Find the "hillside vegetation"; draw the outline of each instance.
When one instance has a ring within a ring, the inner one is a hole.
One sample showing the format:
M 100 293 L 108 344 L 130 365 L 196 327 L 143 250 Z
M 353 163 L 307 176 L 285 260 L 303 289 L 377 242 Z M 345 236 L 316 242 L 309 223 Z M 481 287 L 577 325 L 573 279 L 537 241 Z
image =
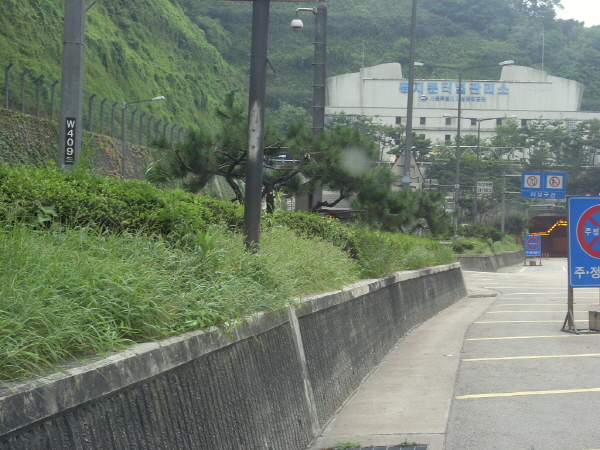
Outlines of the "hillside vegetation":
M 82 171 L 61 172 L 51 168 L 36 169 L 25 166 L 11 168 L 0 165 L 0 346 L 4 354 L 0 361 L 0 380 L 25 377 L 48 370 L 70 358 L 106 352 L 134 342 L 160 338 L 190 330 L 229 326 L 251 314 L 278 309 L 307 295 L 338 289 L 360 279 L 378 277 L 397 271 L 449 263 L 455 260 L 452 251 L 432 240 L 399 234 L 374 232 L 364 228 L 349 228 L 337 221 L 316 214 L 279 212 L 264 217 L 260 253 L 244 252 L 241 206 L 177 190 L 158 189 L 147 183 L 135 180 L 126 181 L 90 175 Z
M 95 3 L 87 12 L 85 58 L 85 90 L 120 102 L 140 100 L 163 95 L 169 100 L 160 105 L 160 115 L 183 126 L 212 123 L 215 119 L 212 112 L 226 94 L 240 84 L 240 79 L 215 48 L 207 42 L 202 31 L 189 20 L 182 10 L 168 0 L 101 1 Z M 32 80 L 44 73 L 48 79 L 60 79 L 61 72 L 64 0 L 3 0 L 0 6 L 0 61 L 6 66 L 9 60 L 20 68 L 28 68 L 33 71 L 27 77 Z M 144 105 L 149 112 L 159 111 L 156 105 Z
M 168 101 L 160 105 L 144 104 L 144 110 L 164 116 L 168 121 L 188 127 L 199 124 L 214 124 L 216 109 L 231 91 L 247 92 L 251 28 L 252 2 L 208 0 L 98 0 L 87 13 L 85 90 L 121 102 L 166 95 Z M 582 23 L 555 19 L 554 8 L 561 3 L 556 0 L 420 0 L 418 10 L 417 59 L 426 63 L 466 67 L 514 59 L 517 64 L 546 70 L 551 74 L 576 80 L 586 84 L 583 109 L 600 111 L 600 84 L 595 61 L 600 60 L 600 27 L 585 28 Z M 357 71 L 362 67 L 397 61 L 405 66 L 408 60 L 411 2 L 407 0 L 328 0 L 328 76 Z M 270 112 L 267 118 L 284 123 L 291 117 L 306 117 L 312 101 L 314 21 L 310 11 L 300 15 L 306 25 L 300 33 L 294 33 L 289 26 L 297 7 L 313 6 L 314 2 L 271 2 L 269 60 L 275 70 L 269 70 L 267 99 Z M 26 77 L 31 82 L 44 73 L 47 80 L 60 78 L 61 66 L 64 0 L 2 0 L 0 7 L 0 63 L 5 67 L 10 61 L 20 68 L 33 69 Z M 499 68 L 469 71 L 469 76 L 492 78 L 499 76 Z M 421 76 L 456 76 L 452 71 L 430 69 Z M 12 80 L 18 80 L 18 72 L 12 71 Z M 293 115 L 293 108 L 303 108 Z

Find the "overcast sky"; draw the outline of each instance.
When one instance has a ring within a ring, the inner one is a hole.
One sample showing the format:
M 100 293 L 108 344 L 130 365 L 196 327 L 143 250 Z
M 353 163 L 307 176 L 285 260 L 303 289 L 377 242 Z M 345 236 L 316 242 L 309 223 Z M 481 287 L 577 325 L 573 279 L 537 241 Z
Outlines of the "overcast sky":
M 573 19 L 585 22 L 585 26 L 600 25 L 600 0 L 560 0 L 565 9 L 561 10 L 557 9 L 557 18 L 564 19 Z

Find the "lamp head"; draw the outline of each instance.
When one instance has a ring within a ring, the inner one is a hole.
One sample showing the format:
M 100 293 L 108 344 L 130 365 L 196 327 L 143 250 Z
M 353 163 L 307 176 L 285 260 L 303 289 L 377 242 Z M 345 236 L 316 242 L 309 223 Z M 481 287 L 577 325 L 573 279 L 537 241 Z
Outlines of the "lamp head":
M 299 32 L 303 27 L 303 23 L 301 19 L 297 18 L 296 18 L 292 20 L 290 25 L 292 29 L 296 32 Z
M 157 96 L 152 99 L 152 101 L 164 101 L 165 99 L 165 97 L 163 96 Z
M 513 65 L 515 64 L 514 60 L 507 60 L 499 63 L 500 66 Z

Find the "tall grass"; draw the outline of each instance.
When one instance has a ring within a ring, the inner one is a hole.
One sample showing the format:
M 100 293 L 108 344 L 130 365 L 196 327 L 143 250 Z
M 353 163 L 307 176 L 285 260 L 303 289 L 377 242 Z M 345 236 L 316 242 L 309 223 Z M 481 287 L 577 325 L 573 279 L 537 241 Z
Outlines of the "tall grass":
M 63 230 L 35 231 L 27 227 L 16 225 L 3 228 L 0 236 L 0 379 L 22 378 L 47 370 L 69 358 L 119 349 L 132 342 L 159 338 L 188 330 L 223 325 L 260 311 L 272 310 L 288 303 L 293 297 L 339 288 L 358 279 L 360 275 L 358 268 L 343 251 L 325 242 L 300 238 L 287 229 L 276 227 L 263 233 L 262 251 L 256 255 L 244 252 L 243 237 L 217 228 L 201 233 L 184 244 L 168 242 L 157 236 L 103 233 L 87 228 Z

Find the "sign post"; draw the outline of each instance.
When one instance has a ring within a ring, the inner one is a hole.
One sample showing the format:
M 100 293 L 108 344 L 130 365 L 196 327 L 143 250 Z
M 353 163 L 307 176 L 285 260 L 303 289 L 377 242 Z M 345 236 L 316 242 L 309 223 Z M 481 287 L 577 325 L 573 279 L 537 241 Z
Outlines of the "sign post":
M 584 196 L 586 197 L 569 197 L 567 201 L 568 229 L 568 278 L 569 288 L 567 316 L 563 325 L 563 330 L 568 329 L 579 333 L 574 323 L 573 314 L 573 288 L 589 288 L 600 287 L 600 197 Z

